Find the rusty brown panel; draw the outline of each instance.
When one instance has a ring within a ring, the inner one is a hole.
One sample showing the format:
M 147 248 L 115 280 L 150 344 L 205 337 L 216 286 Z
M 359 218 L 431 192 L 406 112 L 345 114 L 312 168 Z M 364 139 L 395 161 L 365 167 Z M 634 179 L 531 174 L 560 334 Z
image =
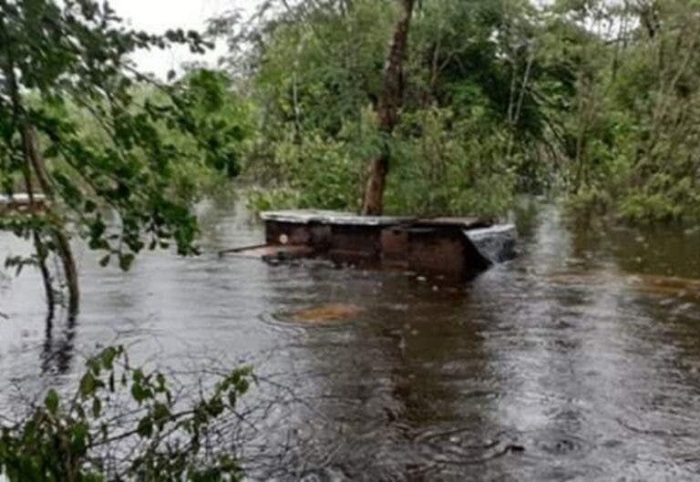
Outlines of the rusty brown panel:
M 397 228 L 388 228 L 381 231 L 381 252 L 382 266 L 393 268 L 408 269 L 408 253 L 409 247 L 408 234 L 405 229 Z
M 322 224 L 311 224 L 308 226 L 310 237 L 308 243 L 318 252 L 323 252 L 328 250 L 332 245 L 332 231 L 331 226 Z
M 289 227 L 288 225 L 271 221 L 265 221 L 265 233 L 266 243 L 271 244 L 279 244 L 279 241 L 282 235 L 288 235 Z
M 310 226 L 303 224 L 281 222 L 269 221 L 265 223 L 266 227 L 266 243 L 271 244 L 309 245 L 312 238 Z
M 444 275 L 461 278 L 466 276 L 468 269 L 465 246 L 464 236 L 460 227 L 450 226 L 441 226 L 432 228 L 408 228 L 409 249 L 408 253 L 409 269 L 420 273 Z
M 364 252 L 355 250 L 331 249 L 326 255 L 328 259 L 334 263 L 339 264 L 353 265 L 353 266 L 371 269 L 379 268 L 379 261 L 377 256 L 373 253 Z
M 461 240 L 455 236 L 446 236 L 445 233 L 437 232 L 433 235 L 423 234 L 410 236 L 408 258 L 409 269 L 418 273 L 435 274 L 442 274 L 459 277 L 465 276 L 467 271 L 464 256 L 464 247 Z
M 266 237 L 268 244 L 307 247 L 310 256 L 320 256 L 340 264 L 349 264 L 370 268 L 404 269 L 431 275 L 441 275 L 451 278 L 465 278 L 488 267 L 488 263 L 464 234 L 465 226 L 474 226 L 481 222 L 464 218 L 456 219 L 443 219 L 423 220 L 417 223 L 404 223 L 393 225 L 328 224 L 317 222 L 266 221 Z
M 394 258 L 396 257 L 405 258 L 408 250 L 408 233 L 406 230 L 397 228 L 388 228 L 381 231 L 381 242 L 382 252 L 385 257 Z
M 355 251 L 364 255 L 372 257 L 379 258 L 381 247 L 380 236 L 381 228 L 377 226 L 332 226 L 332 244 L 331 249 L 342 251 Z

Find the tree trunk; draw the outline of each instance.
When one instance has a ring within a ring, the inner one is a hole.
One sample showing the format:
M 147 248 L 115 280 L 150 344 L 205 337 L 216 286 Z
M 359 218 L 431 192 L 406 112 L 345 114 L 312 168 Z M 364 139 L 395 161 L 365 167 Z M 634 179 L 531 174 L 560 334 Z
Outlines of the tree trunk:
M 54 239 L 57 253 L 61 260 L 68 290 L 68 314 L 72 317 L 78 314 L 79 306 L 79 284 L 77 267 L 68 236 L 59 222 L 51 228 L 51 234 Z M 30 164 L 41 189 L 49 202 L 47 209 L 50 216 L 51 203 L 54 199 L 54 192 L 45 165 L 43 157 L 38 148 L 38 142 L 34 128 L 27 124 L 22 130 L 22 139 L 24 146 L 25 161 Z
M 409 27 L 415 3 L 415 0 L 400 0 L 401 14 L 395 26 L 384 73 L 383 89 L 380 95 L 376 111 L 380 132 L 387 137 L 391 134 L 398 122 L 403 98 L 403 66 L 407 52 Z M 391 152 L 386 140 L 382 152 L 370 163 L 361 214 L 366 215 L 381 215 L 383 211 L 383 201 L 387 175 L 389 171 Z
M 47 257 L 48 251 L 42 240 L 40 231 L 35 226 L 32 230 L 32 236 L 37 259 L 38 266 L 41 274 L 49 312 L 48 316 L 52 318 L 54 313 L 55 305 L 55 294 L 53 289 L 52 278 L 47 263 Z M 25 187 L 29 200 L 29 211 L 34 218 L 38 209 L 35 202 L 31 174 L 31 167 L 27 161 L 24 162 L 23 173 Z
M 35 213 L 32 171 L 40 187 L 48 201 L 52 201 L 54 197 L 54 192 L 47 172 L 42 154 L 39 149 L 36 131 L 27 118 L 23 108 L 21 96 L 15 69 L 15 62 L 11 48 L 6 48 L 0 54 L 4 54 L 0 59 L 0 72 L 5 76 L 5 83 L 4 87 L 11 100 L 12 114 L 12 122 L 19 127 L 22 142 L 24 166 L 23 174 L 30 201 L 30 210 Z M 51 229 L 51 235 L 54 240 L 58 254 L 61 259 L 69 293 L 68 304 L 68 313 L 71 318 L 77 315 L 79 307 L 79 294 L 78 273 L 75 261 L 68 237 L 59 221 Z M 47 303 L 49 307 L 49 317 L 53 315 L 55 300 L 50 273 L 46 262 L 47 252 L 47 247 L 41 238 L 41 233 L 34 227 L 33 236 L 37 258 L 47 297 Z M 7 41 L 7 33 L 4 21 L 0 17 L 0 46 Z M 51 206 L 49 202 L 46 213 L 51 217 Z

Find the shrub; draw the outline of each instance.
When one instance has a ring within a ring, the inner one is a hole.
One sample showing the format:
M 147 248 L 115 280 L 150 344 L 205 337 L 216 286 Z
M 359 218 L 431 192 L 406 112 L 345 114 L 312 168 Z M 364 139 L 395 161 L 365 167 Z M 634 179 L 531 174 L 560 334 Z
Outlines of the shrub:
M 109 347 L 87 362 L 87 368 L 74 395 L 63 399 L 56 390 L 49 390 L 42 404 L 34 407 L 25 421 L 3 427 L 0 437 L 0 473 L 11 481 L 88 482 L 115 480 L 204 481 L 237 480 L 242 476 L 239 461 L 224 448 L 212 447 L 206 443 L 215 421 L 234 410 L 239 397 L 248 391 L 252 376 L 248 368 L 234 370 L 217 382 L 209 395 L 193 401 L 187 407 L 177 404 L 167 379 L 160 371 L 149 372 L 130 366 L 123 347 Z

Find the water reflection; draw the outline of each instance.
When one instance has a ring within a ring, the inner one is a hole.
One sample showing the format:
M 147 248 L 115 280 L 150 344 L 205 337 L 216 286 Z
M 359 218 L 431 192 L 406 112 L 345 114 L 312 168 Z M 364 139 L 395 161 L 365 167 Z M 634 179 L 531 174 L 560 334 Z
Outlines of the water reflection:
M 521 257 L 495 268 L 462 287 L 435 287 L 394 274 L 336 270 L 323 266 L 268 266 L 255 260 L 216 256 L 217 250 L 260 242 L 262 235 L 230 201 L 204 206 L 203 257 L 182 260 L 165 253 L 149 253 L 138 260 L 131 273 L 99 269 L 91 253 L 80 252 L 85 301 L 79 321 L 44 320 L 39 282 L 30 275 L 0 287 L 0 310 L 12 318 L 0 322 L 0 393 L 4 396 L 12 382 L 37 393 L 48 384 L 68 382 L 79 371 L 81 358 L 99 344 L 126 343 L 134 359 L 148 360 L 175 369 L 233 364 L 242 359 L 254 365 L 263 381 L 249 403 L 266 406 L 245 451 L 253 474 L 264 480 L 540 480 L 691 479 L 697 474 L 700 445 L 700 263 L 697 252 L 700 233 L 648 232 L 576 225 L 551 206 L 530 204 L 518 219 Z M 360 306 L 350 317 L 320 324 L 293 318 L 289 313 L 331 303 Z M 2 235 L 3 249 L 15 252 L 23 247 Z
M 47 316 L 45 324 L 45 336 L 41 356 L 41 373 L 45 374 L 49 373 L 63 375 L 69 372 L 72 366 L 74 342 L 77 328 L 76 323 L 77 319 L 73 316 L 65 316 L 62 312 L 57 316 L 66 320 L 65 325 L 56 327 L 56 313 L 54 312 Z M 58 336 L 55 335 L 58 330 Z

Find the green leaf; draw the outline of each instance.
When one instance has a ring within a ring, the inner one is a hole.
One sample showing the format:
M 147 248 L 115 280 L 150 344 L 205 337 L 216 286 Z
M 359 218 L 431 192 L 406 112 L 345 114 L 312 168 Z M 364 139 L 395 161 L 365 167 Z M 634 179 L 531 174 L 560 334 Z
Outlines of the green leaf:
M 224 405 L 221 397 L 214 397 L 207 405 L 207 410 L 210 415 L 215 418 L 219 416 L 224 410 Z
M 71 439 L 70 440 L 71 450 L 74 454 L 78 456 L 82 456 L 86 451 L 89 438 L 88 428 L 85 423 L 76 423 L 71 427 L 70 432 Z
M 249 389 L 249 381 L 246 379 L 242 379 L 236 384 L 236 388 L 239 393 L 242 394 L 246 394 Z
M 45 406 L 51 415 L 56 415 L 59 407 L 60 399 L 58 393 L 53 389 L 51 389 L 46 396 L 45 401 Z
M 105 255 L 99 262 L 99 263 L 101 267 L 105 267 L 109 264 L 111 259 L 111 255 Z
M 141 403 L 144 401 L 153 397 L 153 394 L 151 390 L 140 383 L 137 382 L 132 385 L 131 392 L 132 396 L 136 402 Z
M 115 358 L 119 355 L 119 349 L 110 346 L 103 350 L 100 356 L 103 367 L 107 370 L 112 370 Z
M 87 398 L 93 395 L 96 391 L 98 387 L 98 381 L 92 373 L 93 372 L 87 372 L 82 378 L 80 382 L 80 386 L 79 390 L 82 397 Z
M 152 436 L 153 432 L 153 421 L 150 416 L 146 416 L 140 420 L 137 427 L 137 434 L 143 438 L 148 438 Z
M 129 253 L 125 254 L 120 255 L 119 263 L 120 267 L 123 271 L 128 271 L 132 265 L 134 261 L 135 257 L 133 254 Z
M 161 429 L 170 419 L 171 415 L 170 409 L 164 403 L 156 402 L 153 407 L 153 419 L 156 423 Z

